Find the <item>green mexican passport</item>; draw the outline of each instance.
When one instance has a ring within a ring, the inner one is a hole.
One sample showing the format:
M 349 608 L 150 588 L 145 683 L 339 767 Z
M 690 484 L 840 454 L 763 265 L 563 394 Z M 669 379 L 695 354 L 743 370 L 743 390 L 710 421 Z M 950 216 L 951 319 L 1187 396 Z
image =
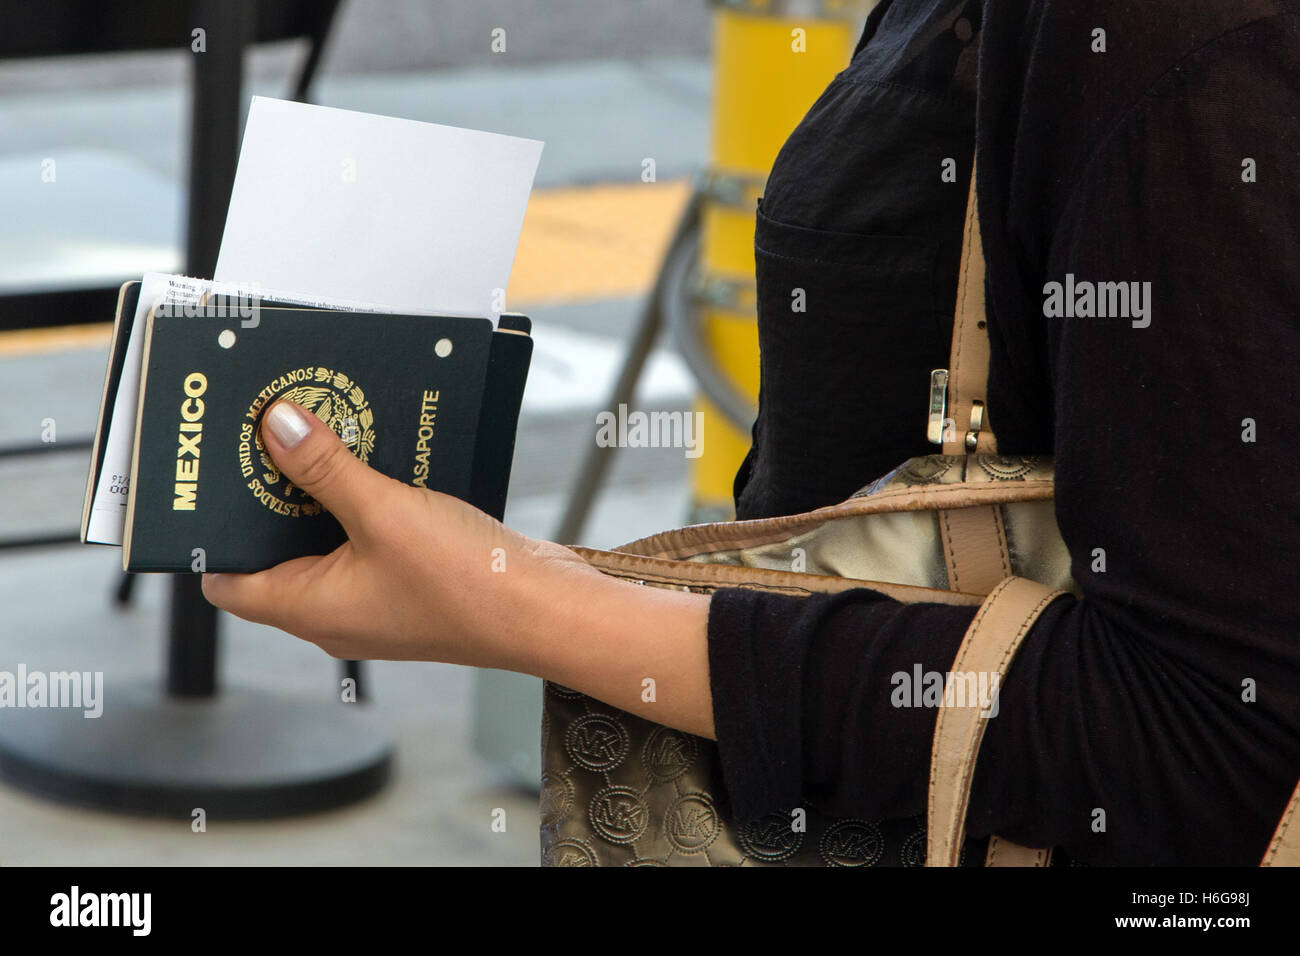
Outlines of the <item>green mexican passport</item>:
M 282 397 L 301 404 L 328 424 L 356 456 L 390 477 L 461 498 L 500 518 L 504 509 L 520 404 L 532 347 L 527 317 L 503 315 L 498 329 L 486 318 L 396 315 L 322 310 L 262 303 L 248 319 L 218 304 L 172 315 L 148 313 L 123 547 L 127 571 L 193 571 L 200 554 L 206 571 L 255 572 L 296 556 L 329 553 L 347 537 L 337 520 L 278 471 L 261 443 L 259 426 L 267 408 Z

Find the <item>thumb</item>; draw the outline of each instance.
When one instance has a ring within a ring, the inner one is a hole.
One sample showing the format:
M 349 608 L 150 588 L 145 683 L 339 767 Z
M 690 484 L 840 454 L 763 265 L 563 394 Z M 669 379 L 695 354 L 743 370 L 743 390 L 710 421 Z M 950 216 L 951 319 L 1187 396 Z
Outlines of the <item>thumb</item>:
M 354 456 L 335 433 L 316 415 L 287 400 L 280 400 L 273 404 L 264 415 L 261 431 L 262 439 L 276 465 L 285 476 L 315 499 L 338 519 L 350 536 L 363 525 L 362 514 L 373 508 L 392 481 Z

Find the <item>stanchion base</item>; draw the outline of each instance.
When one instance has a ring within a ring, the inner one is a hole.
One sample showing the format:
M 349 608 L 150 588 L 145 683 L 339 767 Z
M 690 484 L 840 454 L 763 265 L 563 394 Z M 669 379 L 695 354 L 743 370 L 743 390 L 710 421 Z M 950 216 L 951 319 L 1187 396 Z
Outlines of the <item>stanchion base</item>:
M 94 809 L 189 819 L 198 808 L 214 819 L 256 819 L 309 813 L 338 807 L 377 793 L 391 776 L 392 748 L 367 704 L 290 697 L 236 687 L 207 700 L 168 697 L 156 688 L 127 685 L 107 694 L 101 717 L 86 718 L 82 709 L 11 708 L 0 709 L 0 779 L 41 796 Z

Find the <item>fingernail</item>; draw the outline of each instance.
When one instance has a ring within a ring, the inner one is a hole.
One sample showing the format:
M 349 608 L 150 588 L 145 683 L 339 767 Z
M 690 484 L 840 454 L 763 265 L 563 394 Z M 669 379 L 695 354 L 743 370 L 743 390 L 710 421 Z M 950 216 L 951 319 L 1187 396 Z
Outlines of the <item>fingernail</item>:
M 294 406 L 282 401 L 272 406 L 266 414 L 266 422 L 277 440 L 286 448 L 292 448 L 299 444 L 310 432 L 310 426 L 304 415 Z

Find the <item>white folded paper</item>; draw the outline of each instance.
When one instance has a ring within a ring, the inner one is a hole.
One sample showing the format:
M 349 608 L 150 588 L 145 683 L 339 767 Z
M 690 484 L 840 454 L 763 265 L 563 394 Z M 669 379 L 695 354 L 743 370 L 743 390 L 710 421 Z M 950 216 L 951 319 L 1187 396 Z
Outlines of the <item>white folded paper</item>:
M 505 293 L 529 195 L 544 143 L 534 140 L 254 96 L 249 113 L 215 279 L 297 293 L 299 297 L 410 314 L 441 314 L 497 317 L 505 308 Z

